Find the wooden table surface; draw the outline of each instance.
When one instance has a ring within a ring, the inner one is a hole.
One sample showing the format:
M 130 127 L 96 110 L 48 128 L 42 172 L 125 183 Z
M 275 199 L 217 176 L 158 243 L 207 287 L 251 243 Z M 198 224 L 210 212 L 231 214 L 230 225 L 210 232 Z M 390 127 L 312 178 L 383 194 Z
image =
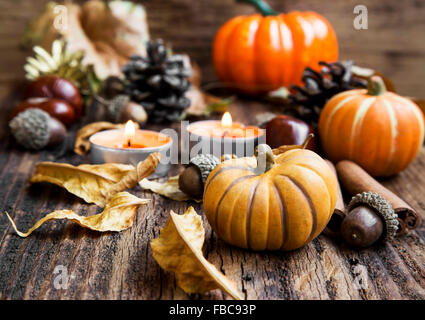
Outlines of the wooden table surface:
M 142 198 L 153 199 L 150 203 L 140 208 L 130 229 L 117 233 L 103 233 L 90 231 L 68 221 L 48 222 L 26 239 L 16 235 L 3 212 L 7 210 L 21 230 L 26 230 L 46 214 L 56 209 L 71 209 L 82 215 L 91 215 L 102 211 L 98 206 L 86 204 L 80 199 L 53 185 L 41 184 L 30 186 L 28 182 L 38 161 L 68 162 L 75 165 L 88 162 L 88 158 L 73 154 L 72 147 L 76 128 L 69 134 L 66 144 L 56 149 L 37 152 L 28 152 L 19 147 L 10 137 L 6 125 L 6 117 L 2 117 L 0 155 L 0 299 L 229 299 L 219 289 L 203 295 L 187 295 L 177 287 L 174 275 L 163 271 L 153 259 L 150 244 L 151 239 L 155 238 L 168 219 L 170 209 L 182 214 L 190 204 L 203 217 L 206 236 L 204 251 L 205 257 L 227 276 L 236 282 L 238 288 L 247 299 L 425 299 L 425 229 L 423 225 L 409 234 L 390 243 L 383 243 L 362 251 L 353 251 L 340 242 L 321 235 L 305 247 L 292 252 L 253 252 L 230 246 L 216 237 L 203 214 L 202 204 L 188 202 L 176 202 L 137 188 L 129 191 Z M 417 159 L 409 168 L 397 176 L 382 182 L 389 188 L 400 195 L 425 217 L 425 150 L 422 149 Z M 275 110 L 275 107 L 262 103 L 239 99 L 231 109 L 235 119 L 247 123 L 253 123 L 255 115 L 266 110 Z M 67 288 L 55 288 L 55 278 L 59 275 L 65 275 L 61 268 L 66 268 L 69 280 Z M 83 122 L 93 121 L 99 114 L 98 108 L 92 108 Z M 12 93 L 2 103 L 4 108 L 12 105 L 16 97 Z M 176 173 L 180 168 L 174 167 L 171 173 Z

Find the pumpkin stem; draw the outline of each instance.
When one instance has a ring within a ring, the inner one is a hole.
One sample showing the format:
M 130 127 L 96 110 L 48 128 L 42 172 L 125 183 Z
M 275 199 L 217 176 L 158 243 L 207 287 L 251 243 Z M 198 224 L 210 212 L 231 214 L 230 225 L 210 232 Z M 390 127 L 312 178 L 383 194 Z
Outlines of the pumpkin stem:
M 277 12 L 270 7 L 268 3 L 262 0 L 236 0 L 236 2 L 250 4 L 256 7 L 257 10 L 264 16 L 274 15 L 278 15 L 278 12 Z
M 311 132 L 306 138 L 302 145 L 284 145 L 274 149 L 272 151 L 274 155 L 278 155 L 286 152 L 287 151 L 295 149 L 306 149 L 307 146 L 310 141 L 314 136 L 313 132 L 312 134 Z
M 275 158 L 272 149 L 266 144 L 261 144 L 256 147 L 255 151 L 255 155 L 257 159 L 257 166 L 255 170 L 253 171 L 258 175 L 259 175 L 269 170 L 274 166 L 275 162 Z
M 367 87 L 368 91 L 367 93 L 368 95 L 377 96 L 384 94 L 386 91 L 385 83 L 384 82 L 382 78 L 378 76 L 373 76 L 368 79 L 368 83 Z
M 314 138 L 314 134 L 312 133 L 310 133 L 306 138 L 302 145 L 301 144 L 301 149 L 306 149 L 307 145 L 308 145 L 312 138 Z

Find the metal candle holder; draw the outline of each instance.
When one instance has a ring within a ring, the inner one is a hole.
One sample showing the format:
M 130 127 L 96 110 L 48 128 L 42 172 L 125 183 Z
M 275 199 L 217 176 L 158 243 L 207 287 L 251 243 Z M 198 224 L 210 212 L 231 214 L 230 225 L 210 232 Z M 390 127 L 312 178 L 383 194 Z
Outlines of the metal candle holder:
M 254 137 L 240 137 L 236 138 L 222 137 L 214 137 L 199 135 L 190 131 L 193 126 L 199 126 L 203 124 L 208 125 L 208 122 L 217 122 L 214 120 L 206 120 L 192 123 L 186 127 L 187 134 L 189 137 L 189 142 L 182 147 L 190 154 L 190 158 L 198 154 L 202 153 L 204 154 L 209 153 L 219 158 L 225 154 L 232 154 L 238 157 L 246 157 L 254 155 L 255 148 L 258 144 L 265 143 L 265 137 L 264 130 L 259 129 L 259 135 Z
M 106 138 L 109 136 L 118 134 L 117 131 L 123 131 L 115 128 L 114 130 L 108 130 L 97 133 L 90 137 L 90 153 L 91 163 L 95 164 L 110 163 L 119 163 L 135 165 L 141 161 L 145 160 L 151 153 L 160 152 L 162 156 L 160 161 L 152 177 L 161 177 L 167 174 L 171 166 L 170 161 L 163 160 L 165 159 L 169 160 L 171 149 L 173 142 L 171 137 L 153 131 L 145 130 L 137 130 L 139 131 L 153 133 L 169 138 L 169 142 L 159 146 L 142 148 L 119 148 L 106 146 L 95 143 L 99 138 Z

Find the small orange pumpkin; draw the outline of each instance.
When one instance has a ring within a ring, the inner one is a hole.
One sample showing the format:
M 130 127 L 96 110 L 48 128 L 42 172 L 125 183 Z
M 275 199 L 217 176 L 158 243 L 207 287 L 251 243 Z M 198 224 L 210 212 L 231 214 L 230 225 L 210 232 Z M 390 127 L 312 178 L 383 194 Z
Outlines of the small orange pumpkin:
M 375 76 L 369 79 L 369 89 L 351 90 L 338 94 L 328 101 L 321 114 L 319 121 L 319 132 L 323 148 L 327 156 L 333 161 L 348 160 L 354 161 L 361 166 L 373 176 L 390 176 L 403 170 L 414 160 L 424 141 L 424 117 L 418 106 L 410 100 L 391 92 L 387 92 L 382 78 Z
M 205 185 L 204 194 L 204 210 L 207 218 L 214 231 L 225 241 L 235 246 L 257 250 L 291 250 L 300 248 L 319 235 L 328 223 L 335 206 L 337 194 L 337 186 L 336 177 L 326 162 L 314 152 L 304 149 L 292 149 L 274 157 L 270 148 L 266 145 L 259 145 L 257 157 L 250 157 L 227 160 L 218 165 L 209 175 Z M 264 159 L 267 158 L 266 165 L 262 165 Z
M 287 14 L 279 14 L 273 10 L 263 0 L 238 0 L 256 6 L 261 14 L 235 17 L 223 25 L 216 34 L 213 46 L 213 61 L 217 76 L 223 82 L 229 83 L 243 91 L 253 93 L 273 90 L 283 86 L 289 86 L 293 84 L 300 84 L 304 69 L 308 66 L 316 70 L 320 69 L 318 61 L 334 62 L 338 60 L 338 44 L 335 32 L 329 22 L 322 16 L 312 11 L 302 12 L 294 11 Z

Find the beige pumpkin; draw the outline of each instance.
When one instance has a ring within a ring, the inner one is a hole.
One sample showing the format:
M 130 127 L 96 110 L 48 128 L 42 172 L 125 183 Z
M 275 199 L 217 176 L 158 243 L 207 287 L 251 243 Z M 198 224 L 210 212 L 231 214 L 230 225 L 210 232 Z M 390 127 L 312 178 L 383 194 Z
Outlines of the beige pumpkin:
M 289 150 L 275 157 L 268 145 L 260 145 L 263 151 L 258 153 L 258 157 L 251 157 L 227 160 L 216 167 L 210 174 L 205 184 L 204 197 L 204 210 L 207 218 L 214 231 L 225 241 L 235 246 L 257 250 L 292 250 L 302 247 L 320 234 L 327 224 L 331 216 L 335 206 L 337 195 L 337 186 L 336 177 L 327 164 L 320 156 L 310 150 L 300 149 Z M 256 163 L 260 163 L 261 157 L 268 157 L 265 173 Z

